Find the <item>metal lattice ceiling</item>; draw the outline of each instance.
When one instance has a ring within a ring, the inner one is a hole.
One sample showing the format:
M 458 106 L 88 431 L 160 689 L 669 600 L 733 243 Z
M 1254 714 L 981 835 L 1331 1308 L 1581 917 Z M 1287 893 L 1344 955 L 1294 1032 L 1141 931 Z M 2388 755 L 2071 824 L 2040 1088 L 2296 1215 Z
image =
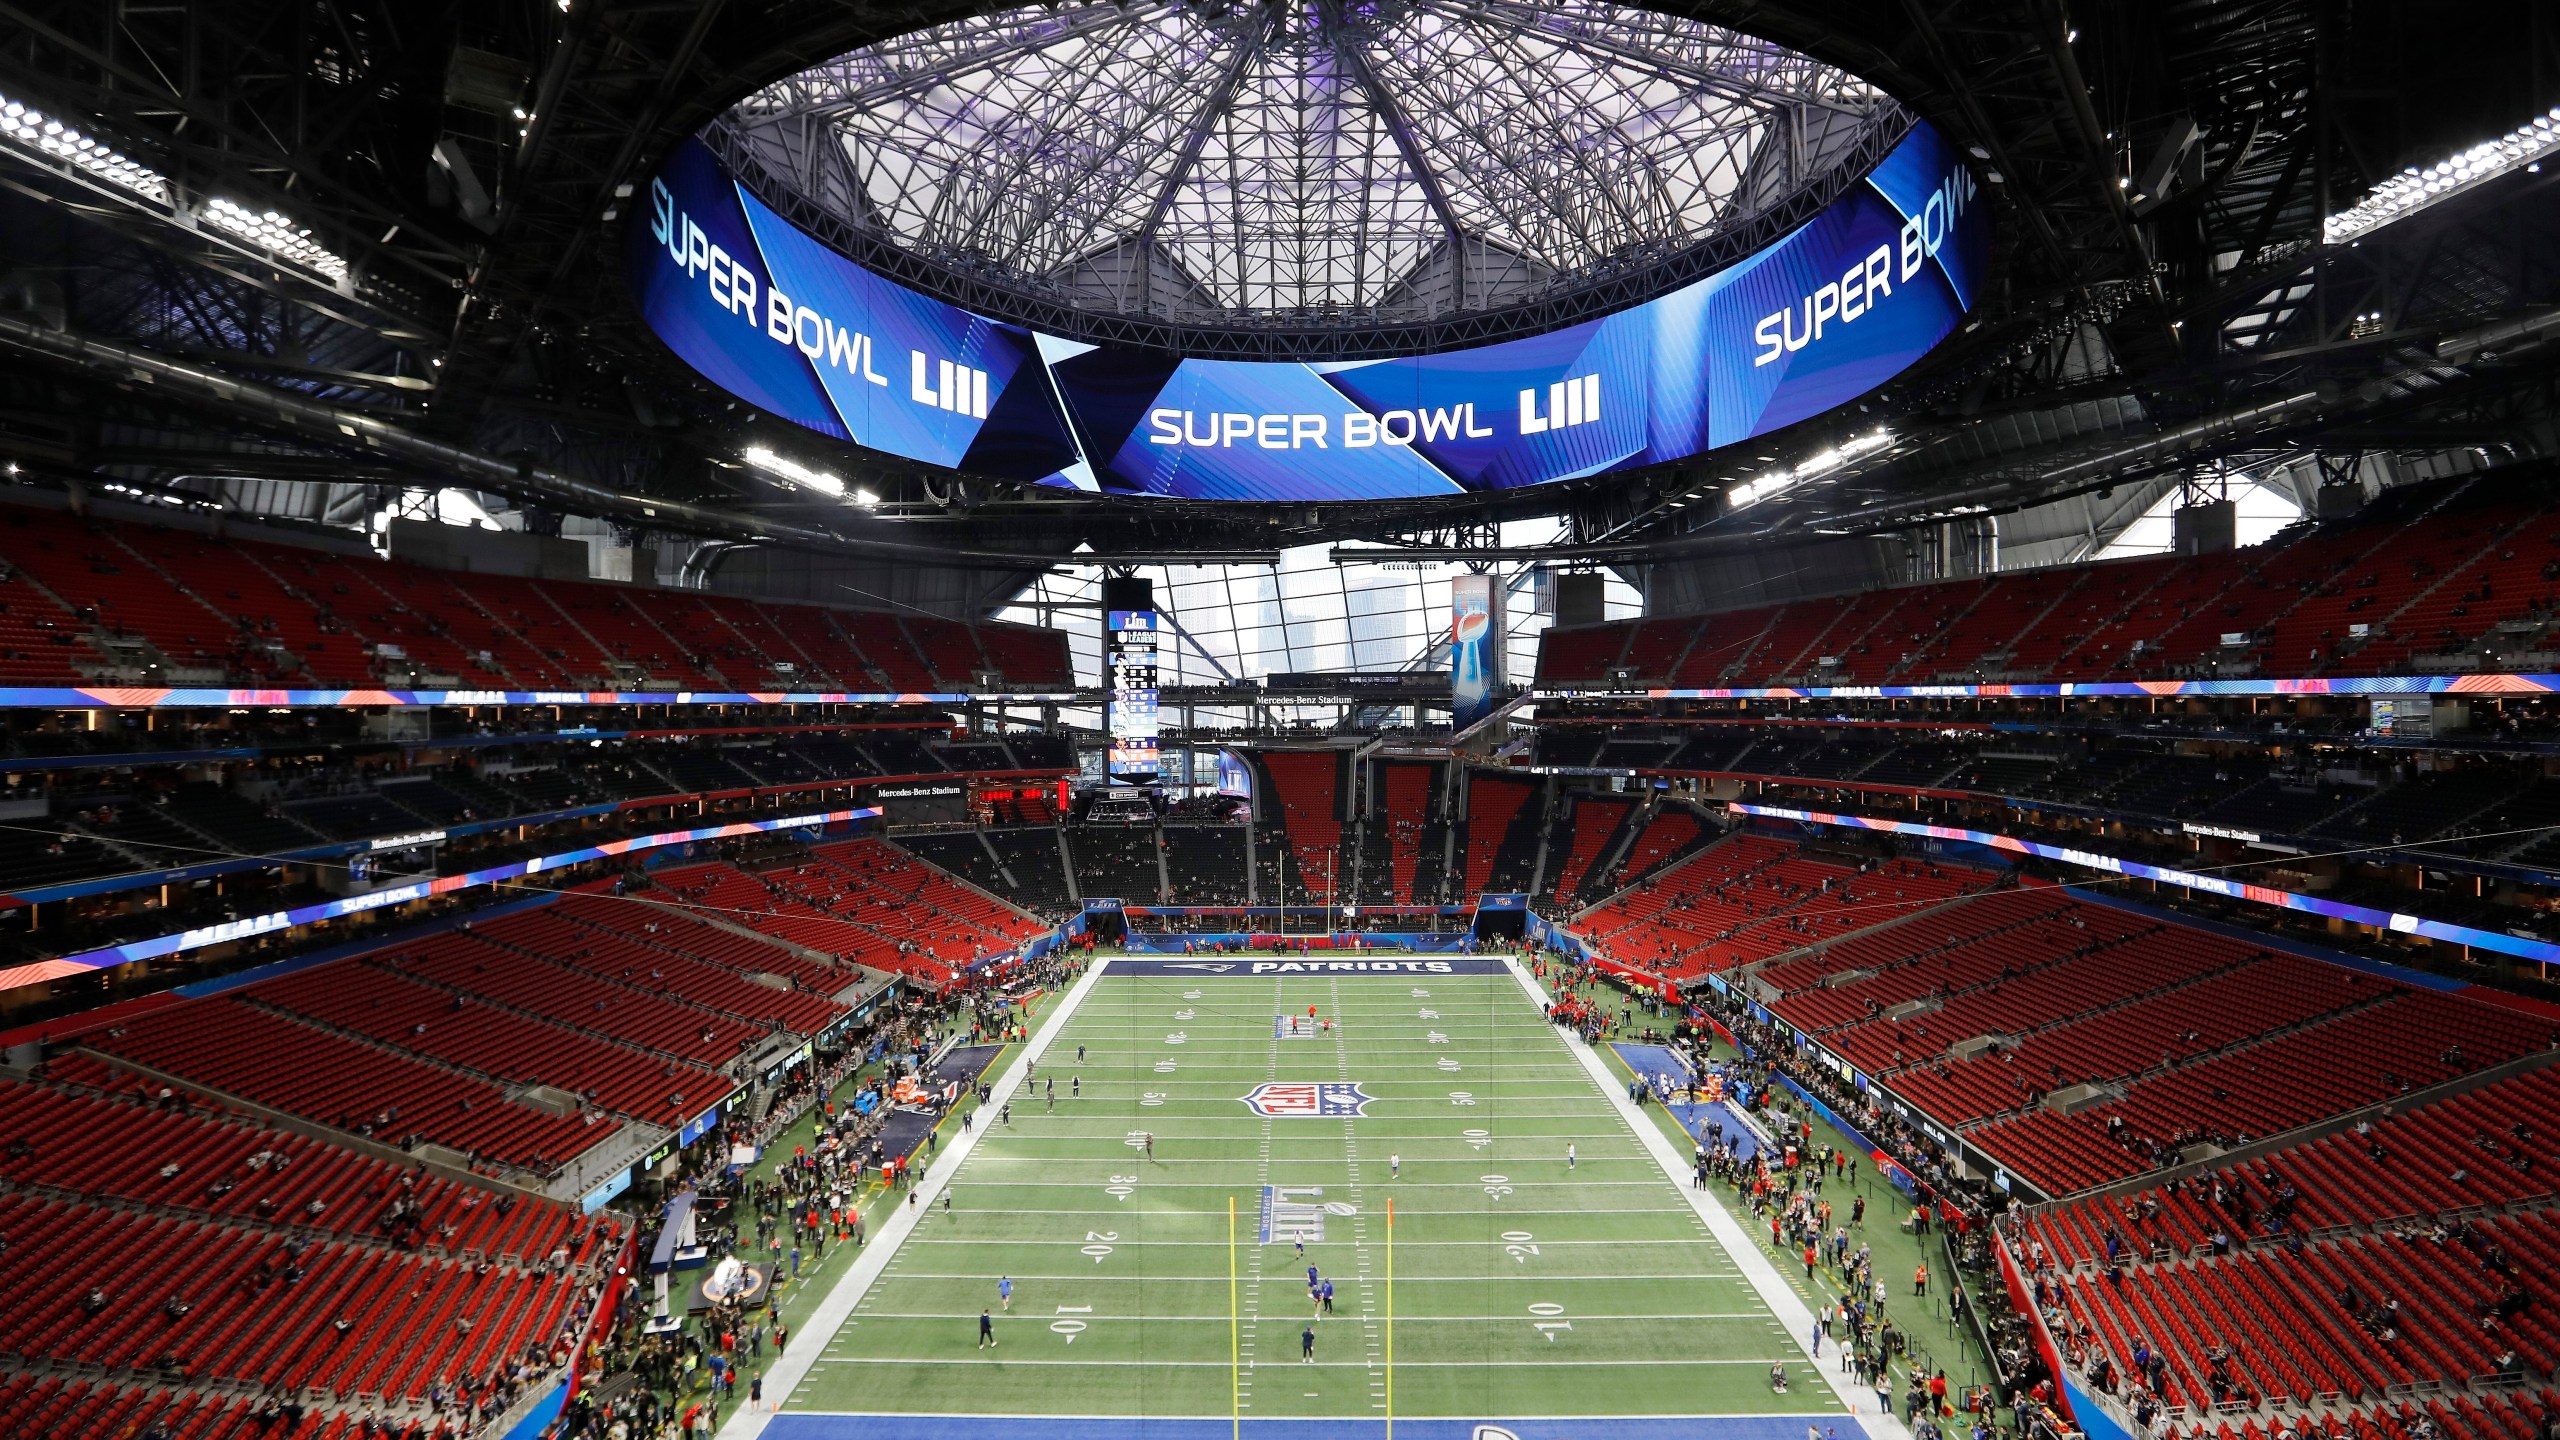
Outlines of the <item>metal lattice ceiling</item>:
M 1835 184 L 1876 133 L 1903 123 L 1894 102 L 1846 71 L 1725 27 L 1589 0 L 1335 0 L 1151 4 L 1020 9 L 929 28 L 847 54 L 757 92 L 726 117 L 763 174 L 838 220 L 910 254 L 1092 309 L 1181 319 L 1254 315 L 1374 317 L 1504 306 L 1692 248 L 1809 191 Z

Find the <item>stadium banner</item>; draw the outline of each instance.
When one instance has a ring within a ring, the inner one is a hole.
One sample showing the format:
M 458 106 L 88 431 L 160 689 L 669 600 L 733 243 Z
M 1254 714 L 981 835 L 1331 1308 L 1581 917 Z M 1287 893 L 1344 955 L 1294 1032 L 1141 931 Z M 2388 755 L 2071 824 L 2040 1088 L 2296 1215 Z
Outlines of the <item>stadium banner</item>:
M 2526 672 L 2449 675 L 2013 683 L 1960 683 L 1896 686 L 1854 686 L 1647 688 L 1624 686 L 1537 687 L 1530 692 L 1534 699 L 1682 700 L 1687 699 L 1814 699 L 2339 696 L 2346 695 L 2529 695 L 2560 691 L 2560 672 Z
M 1330 918 L 1336 915 L 1349 915 L 1354 907 L 1302 904 L 1283 907 L 1275 905 L 1148 905 L 1125 905 L 1126 914 L 1139 917 L 1182 916 L 1296 916 Z M 1358 916 L 1458 916 L 1472 913 L 1472 907 L 1461 905 L 1364 905 L 1356 906 Z
M 323 708 L 387 709 L 448 706 L 720 705 L 725 706 L 858 705 L 892 706 L 985 703 L 1070 703 L 1082 697 L 1072 691 L 1034 692 L 856 692 L 564 691 L 123 687 L 0 687 L 0 709 Z
M 1745 259 L 1647 302 L 1550 332 L 1438 353 L 1347 361 L 1223 361 L 1040 334 L 933 299 L 856 265 L 765 205 L 699 139 L 683 141 L 649 183 L 645 211 L 625 232 L 624 277 L 645 324 L 676 357 L 724 391 L 816 433 L 925 463 L 1065 489 L 1214 500 L 1353 501 L 1500 491 L 1664 463 L 1746 441 L 1835 408 L 1890 381 L 1954 330 L 1974 305 L 1987 268 L 1991 207 L 1958 147 L 1922 120 L 1875 167 L 1802 225 Z
M 956 775 L 947 781 L 906 781 L 858 786 L 855 794 L 860 801 L 879 810 L 888 825 L 964 825 L 970 820 L 967 778 Z
M 1164 958 L 1121 956 L 1104 959 L 1108 975 L 1169 978 L 1263 978 L 1301 976 L 1340 978 L 1446 975 L 1488 975 L 1508 973 L 1506 963 L 1500 958 L 1479 956 L 1403 957 L 1372 952 L 1300 957 L 1239 955 L 1220 957 Z M 1293 941 L 1308 937 L 1287 937 Z
M 1122 938 L 1123 949 L 1132 953 L 1181 954 L 1210 953 L 1208 947 L 1226 945 L 1258 950 L 1313 950 L 1343 952 L 1376 952 L 1455 953 L 1467 951 L 1473 939 L 1471 932 L 1418 932 L 1350 931 L 1320 933 L 1251 931 L 1211 932 L 1152 932 L 1133 928 Z
M 788 830 L 815 829 L 879 815 L 877 808 L 858 808 L 644 835 L 456 875 L 436 877 L 277 912 L 1 969 L 0 991 L 26 985 L 246 939 L 458 891 L 489 886 L 592 861 L 699 842 Z
M 917 706 L 1091 701 L 1074 691 L 827 692 L 595 691 L 232 688 L 94 686 L 86 687 L 0 687 L 0 709 L 168 709 L 199 708 L 390 709 L 447 706 L 721 705 L 731 707 L 821 705 Z M 2420 695 L 2510 696 L 2560 693 L 2560 671 L 2457 675 L 1814 687 L 1739 687 L 1696 689 L 1597 687 L 1540 687 L 1529 692 L 1534 699 L 1815 699 Z
M 1460 731 L 1482 719 L 1497 706 L 1504 681 L 1505 638 L 1502 586 L 1492 574 L 1472 573 L 1454 577 L 1451 584 L 1450 676 L 1453 725 Z
M 1416 671 L 1386 671 L 1382 672 L 1278 672 L 1264 676 L 1262 685 L 1265 692 L 1328 695 L 1380 692 L 1405 694 L 1417 691 L 1446 693 L 1446 677 Z
M 2559 944 L 2290 892 L 2218 876 L 2195 873 L 1983 831 L 1734 801 L 1727 807 L 1735 814 L 1977 845 L 1994 851 L 2035 857 L 2265 905 L 2520 957 L 2547 964 L 2560 960 Z

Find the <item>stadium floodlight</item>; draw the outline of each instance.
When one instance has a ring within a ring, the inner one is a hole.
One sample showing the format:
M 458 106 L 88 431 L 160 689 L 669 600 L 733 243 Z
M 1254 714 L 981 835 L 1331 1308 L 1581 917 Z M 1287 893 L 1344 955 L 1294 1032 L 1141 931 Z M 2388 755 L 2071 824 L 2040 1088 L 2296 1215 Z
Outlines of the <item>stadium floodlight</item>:
M 167 176 L 120 153 L 62 121 L 16 99 L 0 95 L 0 138 L 57 165 L 66 164 L 90 176 L 163 206 L 170 204 L 171 188 Z
M 848 488 L 840 478 L 801 464 L 762 446 L 755 446 L 745 450 L 745 460 L 758 468 L 800 487 L 835 498 L 844 498 Z
M 2560 143 L 2560 106 L 2501 137 L 2472 147 L 2424 169 L 2412 167 L 2382 182 L 2353 207 L 2325 218 L 2322 228 L 2323 243 L 2333 245 L 2348 243 L 2440 201 L 2469 190 L 2519 168 L 2538 168 L 2539 157 Z
M 345 280 L 349 271 L 346 260 L 310 239 L 311 232 L 275 211 L 256 212 L 229 200 L 217 197 L 207 202 L 200 215 L 203 220 L 284 261 L 337 282 Z
M 1889 431 L 1879 429 L 1871 434 L 1842 441 L 1838 446 L 1820 452 L 1795 465 L 1762 475 L 1734 488 L 1728 496 L 1732 508 L 1741 509 L 1768 499 L 1841 468 L 1854 460 L 1890 445 L 1894 438 Z

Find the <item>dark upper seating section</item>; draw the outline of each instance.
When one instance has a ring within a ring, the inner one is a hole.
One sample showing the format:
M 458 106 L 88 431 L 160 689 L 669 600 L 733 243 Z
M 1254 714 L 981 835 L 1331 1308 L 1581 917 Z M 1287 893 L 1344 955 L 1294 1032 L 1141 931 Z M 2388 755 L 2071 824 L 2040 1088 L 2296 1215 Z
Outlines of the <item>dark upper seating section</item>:
M 2240 551 L 2185 557 L 2139 559 L 1864 592 L 1688 618 L 1656 618 L 1548 631 L 1540 638 L 1540 685 L 1599 685 L 1616 679 L 1678 688 L 2081 681 L 2259 675 L 2275 677 L 2417 673 L 2469 669 L 2494 631 L 2497 651 L 2540 650 L 2542 634 L 2560 620 L 2560 515 L 2533 497 L 2427 485 L 2388 493 L 2353 519 L 2305 528 L 2288 539 Z
M 1047 689 L 1070 688 L 1074 676 L 1064 634 L 1032 627 L 866 612 L 601 583 L 448 573 L 405 563 L 11 507 L 0 510 L 0 684 L 61 686 L 112 680 L 339 688 L 819 690 L 851 692 L 975 690 L 986 684 Z

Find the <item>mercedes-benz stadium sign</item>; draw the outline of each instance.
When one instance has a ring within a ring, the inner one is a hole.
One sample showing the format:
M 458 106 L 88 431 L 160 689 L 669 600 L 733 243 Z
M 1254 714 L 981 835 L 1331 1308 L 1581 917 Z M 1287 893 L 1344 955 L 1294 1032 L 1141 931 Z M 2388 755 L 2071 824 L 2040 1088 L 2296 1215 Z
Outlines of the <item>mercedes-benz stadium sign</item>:
M 1750 258 L 1647 303 L 1542 335 L 1425 355 L 1331 363 L 1215 360 L 1059 339 L 973 314 L 874 275 L 790 224 L 739 185 L 699 141 L 687 141 L 650 183 L 647 212 L 628 229 L 626 272 L 642 317 L 679 358 L 726 392 L 815 432 L 899 456 L 1007 480 L 1113 493 L 1256 501 L 1349 501 L 1513 489 L 1669 461 L 1744 441 L 1837 407 L 1890 380 L 1956 328 L 1977 297 L 1986 267 L 1989 211 L 1971 168 L 1924 122 L 1868 175 L 1806 224 Z

